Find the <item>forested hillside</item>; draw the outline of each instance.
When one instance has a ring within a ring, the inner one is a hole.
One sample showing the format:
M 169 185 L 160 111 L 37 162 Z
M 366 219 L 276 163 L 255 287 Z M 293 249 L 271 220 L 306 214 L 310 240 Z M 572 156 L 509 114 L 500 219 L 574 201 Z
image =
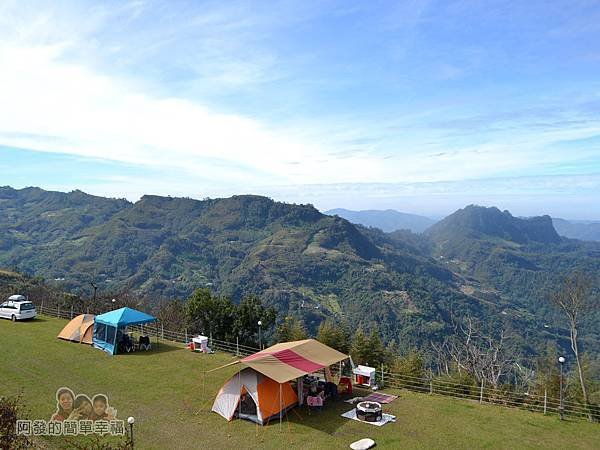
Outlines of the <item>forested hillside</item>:
M 565 346 L 567 334 L 548 302 L 547 294 L 562 273 L 581 268 L 599 271 L 600 245 L 561 239 L 546 216 L 525 221 L 494 209 L 468 207 L 432 227 L 425 237 L 405 231 L 390 233 L 354 225 L 344 219 L 323 215 L 310 205 L 286 204 L 251 195 L 199 201 L 187 198 L 144 196 L 137 202 L 96 197 L 77 191 L 69 193 L 48 192 L 35 188 L 18 190 L 0 187 L 0 266 L 43 278 L 60 289 L 91 297 L 91 282 L 102 292 L 128 292 L 152 301 L 188 298 L 195 289 L 208 286 L 216 294 L 230 296 L 236 301 L 249 294 L 257 294 L 266 304 L 277 307 L 281 317 L 290 314 L 302 319 L 313 333 L 324 318 L 329 317 L 349 323 L 350 327 L 377 328 L 387 342 L 393 340 L 403 349 L 428 346 L 430 340 L 438 341 L 453 332 L 456 321 L 466 317 L 475 317 L 489 330 L 509 329 L 514 347 L 521 352 L 533 354 L 546 345 L 548 338 Z M 588 348 L 597 352 L 598 321 L 584 335 Z

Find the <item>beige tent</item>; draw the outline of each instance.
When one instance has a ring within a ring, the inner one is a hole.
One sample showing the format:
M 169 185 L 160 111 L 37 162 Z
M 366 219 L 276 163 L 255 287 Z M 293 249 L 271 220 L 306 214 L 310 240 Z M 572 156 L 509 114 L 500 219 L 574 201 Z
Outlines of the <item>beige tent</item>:
M 288 342 L 277 344 L 245 358 L 233 362 L 208 372 L 236 364 L 247 366 L 228 380 L 219 392 L 213 405 L 212 411 L 216 412 L 229 420 L 235 415 L 262 424 L 268 423 L 269 419 L 278 416 L 280 423 L 285 412 L 299 401 L 288 381 L 300 378 L 305 375 L 327 368 L 331 365 L 347 359 L 348 356 L 313 339 L 308 339 L 299 341 Z M 245 396 L 247 401 L 241 402 Z
M 62 330 L 57 337 L 63 339 L 92 345 L 93 332 L 95 316 L 92 314 L 82 314 L 72 319 Z
M 297 404 L 298 398 L 288 381 L 281 384 L 270 378 L 250 368 L 244 368 L 228 380 L 218 393 L 213 405 L 212 410 L 230 421 L 236 416 L 263 425 L 267 424 L 270 420 L 283 414 Z

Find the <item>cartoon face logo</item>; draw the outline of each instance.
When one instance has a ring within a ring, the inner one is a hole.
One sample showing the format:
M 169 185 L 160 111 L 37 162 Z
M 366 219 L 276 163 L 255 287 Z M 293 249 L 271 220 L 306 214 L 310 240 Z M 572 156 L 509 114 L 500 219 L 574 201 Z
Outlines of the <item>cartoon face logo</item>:
M 87 394 L 81 394 L 75 395 L 73 391 L 67 387 L 61 387 L 56 392 L 56 410 L 50 419 L 51 421 L 80 420 L 116 420 L 117 410 L 109 405 L 108 396 L 104 394 L 95 394 L 91 400 Z

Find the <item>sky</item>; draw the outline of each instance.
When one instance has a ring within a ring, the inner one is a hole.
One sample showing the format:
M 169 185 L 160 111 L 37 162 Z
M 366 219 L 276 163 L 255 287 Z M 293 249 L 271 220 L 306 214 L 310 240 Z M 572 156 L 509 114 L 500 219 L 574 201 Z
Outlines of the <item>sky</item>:
M 495 206 L 521 216 L 544 214 L 574 219 L 600 220 L 600 4 L 596 1 L 509 1 L 233 1 L 0 1 L 0 185 L 67 191 L 79 189 L 92 194 L 136 200 L 146 193 L 200 198 L 252 193 L 292 203 L 310 203 L 321 209 L 389 209 L 440 217 L 468 204 Z

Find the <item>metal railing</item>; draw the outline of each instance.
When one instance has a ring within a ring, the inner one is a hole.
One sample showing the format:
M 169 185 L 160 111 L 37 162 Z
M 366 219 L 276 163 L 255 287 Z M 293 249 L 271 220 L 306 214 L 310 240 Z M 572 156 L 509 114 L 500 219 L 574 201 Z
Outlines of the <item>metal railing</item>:
M 546 414 L 553 413 L 560 414 L 561 408 L 560 399 L 549 397 L 546 392 L 542 395 L 486 386 L 482 383 L 478 385 L 472 384 L 462 384 L 446 380 L 442 377 L 417 377 L 401 374 L 386 370 L 382 367 L 377 373 L 378 386 L 393 389 L 406 389 L 412 391 L 444 396 L 528 410 Z M 135 331 L 165 340 L 186 345 L 191 341 L 193 335 L 186 332 L 167 330 L 160 323 L 158 327 L 151 325 L 137 325 L 131 328 Z M 213 350 L 220 351 L 239 356 L 245 356 L 258 352 L 259 348 L 217 339 L 209 336 L 209 347 Z M 591 414 L 595 418 L 600 417 L 600 407 L 593 405 L 587 407 L 584 404 L 563 399 L 563 414 L 572 417 L 587 417 Z M 38 313 L 65 319 L 71 319 L 82 313 L 58 307 L 50 307 L 39 304 Z M 339 375 L 339 368 L 333 365 L 332 372 Z
M 380 381 L 386 388 L 407 389 L 413 391 L 448 396 L 509 407 L 514 407 L 539 412 L 546 414 L 553 413 L 559 414 L 561 408 L 560 399 L 549 397 L 546 390 L 543 395 L 498 388 L 487 386 L 483 383 L 466 385 L 446 380 L 440 377 L 415 377 L 387 371 L 383 371 Z M 578 417 L 586 417 L 591 414 L 597 418 L 600 414 L 600 408 L 592 405 L 588 407 L 581 403 L 563 399 L 563 414 Z
M 140 333 L 177 343 L 181 343 L 187 345 L 195 335 L 186 331 L 182 332 L 164 329 L 164 325 L 160 324 L 156 327 L 153 325 L 140 325 L 130 326 L 129 328 Z M 234 354 L 237 356 L 246 356 L 258 352 L 259 348 L 246 345 L 236 342 L 235 343 L 221 340 L 209 336 L 209 346 L 212 350 L 216 350 Z M 69 320 L 83 313 L 76 311 L 71 308 L 65 308 L 46 306 L 42 303 L 37 306 L 39 314 L 43 314 L 55 317 Z

